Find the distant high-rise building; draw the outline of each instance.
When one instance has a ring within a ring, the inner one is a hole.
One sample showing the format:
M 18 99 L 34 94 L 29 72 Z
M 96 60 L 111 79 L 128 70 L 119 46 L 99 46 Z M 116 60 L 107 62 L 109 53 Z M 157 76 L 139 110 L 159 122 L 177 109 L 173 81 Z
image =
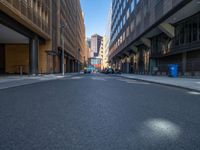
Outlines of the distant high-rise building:
M 86 44 L 88 48 L 91 48 L 91 38 L 87 38 L 86 40 Z
M 99 55 L 100 45 L 101 47 L 102 36 L 95 34 L 96 35 L 92 35 L 91 40 L 91 57 L 97 57 Z
M 103 68 L 107 68 L 109 65 L 109 51 L 110 41 L 111 31 L 111 27 L 112 11 L 112 6 L 111 4 L 107 18 L 106 28 L 105 30 L 104 45 L 104 57 L 103 64 Z
M 86 64 L 84 65 L 88 65 L 88 58 L 90 58 L 91 48 L 91 38 L 87 38 L 86 41 L 86 54 L 85 58 Z
M 102 38 L 100 50 L 98 58 L 100 58 L 101 62 L 101 70 L 102 70 L 108 67 L 108 61 L 107 57 L 108 59 L 106 52 L 106 48 L 107 40 L 105 36 Z

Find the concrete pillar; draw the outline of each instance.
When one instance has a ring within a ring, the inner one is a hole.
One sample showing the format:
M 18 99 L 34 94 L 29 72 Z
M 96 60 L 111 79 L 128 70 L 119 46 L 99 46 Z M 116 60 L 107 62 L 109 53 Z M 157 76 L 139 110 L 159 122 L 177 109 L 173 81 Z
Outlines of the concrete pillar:
M 74 72 L 77 72 L 78 68 L 78 64 L 76 60 L 75 59 L 74 65 L 75 63 L 75 68 Z
M 72 72 L 76 72 L 76 66 L 77 68 L 76 61 L 77 60 L 74 60 L 74 71 Z
M 61 74 L 64 70 L 65 73 L 65 67 L 64 69 L 63 64 L 65 60 L 64 61 L 63 56 L 64 54 L 62 50 L 61 52 L 60 59 L 61 57 L 60 61 L 61 59 L 60 64 L 61 62 L 60 66 L 61 68 Z
M 35 38 L 29 39 L 29 74 L 32 75 L 38 75 L 38 56 L 39 44 L 39 40 L 37 36 L 33 37 Z
M 73 72 L 73 61 L 74 60 L 70 59 L 70 73 Z
M 67 57 L 67 65 L 66 63 L 67 68 L 66 69 L 69 74 L 70 70 L 70 59 L 71 58 Z
M 183 53 L 182 54 L 182 74 L 184 77 L 186 72 L 187 58 L 187 53 L 185 52 Z
M 133 45 L 130 47 L 133 52 L 136 53 L 138 52 L 138 47 L 137 47 Z
M 127 70 L 126 73 L 130 73 L 129 70 L 130 68 L 129 67 L 130 65 L 129 62 L 126 63 L 127 67 L 126 66 Z
M 169 37 L 171 38 L 175 37 L 175 27 L 168 23 L 162 23 L 159 25 L 159 29 L 163 32 Z
M 126 60 L 126 73 L 130 73 L 130 58 L 129 56 Z
M 72 64 L 72 72 L 75 72 L 75 63 L 73 59 Z
M 141 38 L 140 40 L 146 47 L 151 48 L 151 40 L 150 40 L 147 38 Z
M 155 75 L 156 72 L 154 72 L 156 71 L 152 69 L 155 67 L 156 67 L 156 60 L 154 59 L 150 59 L 149 65 L 149 69 L 152 75 L 153 73 Z

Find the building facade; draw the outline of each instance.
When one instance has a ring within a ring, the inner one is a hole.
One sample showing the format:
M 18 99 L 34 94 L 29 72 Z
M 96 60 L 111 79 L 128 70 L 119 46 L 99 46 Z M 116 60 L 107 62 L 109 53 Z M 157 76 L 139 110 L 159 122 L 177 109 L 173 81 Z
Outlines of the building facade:
M 102 36 L 95 34 L 96 35 L 92 35 L 91 40 L 91 54 L 92 52 L 91 57 L 97 57 L 99 55 L 100 45 L 101 47 Z
M 106 25 L 105 35 L 104 39 L 105 38 L 104 42 L 105 46 L 104 55 L 104 69 L 110 67 L 109 64 L 109 52 L 110 44 L 111 30 L 112 13 L 112 4 L 109 9 L 109 13 L 108 13 Z
M 0 55 L 1 57 L 0 74 L 10 74 L 22 72 L 26 74 L 30 74 L 35 75 L 39 73 L 57 73 L 61 72 L 62 59 L 61 58 L 63 46 L 64 44 L 65 72 L 73 72 L 78 71 L 78 69 L 84 61 L 85 49 L 85 29 L 84 20 L 79 0 L 9 0 L 0 0 Z
M 87 53 L 87 59 L 86 60 L 88 65 L 88 58 L 92 57 L 90 56 L 91 54 L 91 40 L 92 39 L 88 38 L 86 40 L 86 47 L 87 51 L 86 49 Z
M 108 40 L 106 36 L 105 36 L 102 38 L 100 50 L 98 58 L 102 59 L 101 60 L 101 70 L 105 70 L 103 69 L 108 68 L 108 61 L 107 48 Z
M 165 75 L 168 73 L 168 64 L 177 64 L 178 66 L 179 75 L 200 75 L 200 18 L 199 20 L 200 13 L 200 4 L 199 0 L 166 0 L 168 1 L 161 0 L 157 1 L 153 0 L 112 0 L 112 13 L 111 36 L 111 41 L 109 55 L 109 59 L 113 67 L 120 69 L 124 72 L 129 73 L 139 73 L 143 74 L 156 72 Z

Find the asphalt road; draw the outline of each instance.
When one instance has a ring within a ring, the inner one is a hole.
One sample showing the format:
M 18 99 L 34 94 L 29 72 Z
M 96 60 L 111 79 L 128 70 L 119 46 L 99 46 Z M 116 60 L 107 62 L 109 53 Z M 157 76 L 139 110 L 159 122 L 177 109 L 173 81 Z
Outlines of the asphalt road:
M 4 90 L 0 90 L 0 150 L 200 150 L 200 95 L 185 90 L 137 81 L 118 77 L 101 75 L 81 75 L 73 77 L 58 80 L 39 83 Z

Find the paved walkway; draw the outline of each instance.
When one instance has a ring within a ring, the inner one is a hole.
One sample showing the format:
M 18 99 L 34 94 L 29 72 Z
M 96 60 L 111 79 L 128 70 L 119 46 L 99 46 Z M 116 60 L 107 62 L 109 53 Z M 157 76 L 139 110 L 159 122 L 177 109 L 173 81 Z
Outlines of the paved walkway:
M 183 78 L 173 78 L 165 76 L 157 76 L 143 75 L 139 75 L 125 74 L 121 74 L 120 76 L 133 79 L 145 81 L 155 83 L 166 85 L 178 87 L 190 90 L 192 90 L 200 92 L 200 79 Z
M 9 88 L 14 87 L 25 85 L 41 82 L 60 79 L 62 78 L 69 77 L 73 76 L 78 74 L 76 73 L 67 73 L 69 74 L 65 74 L 65 76 L 63 76 L 60 74 L 51 74 L 47 75 L 33 76 L 27 76 L 29 75 L 23 76 L 0 76 L 0 89 L 5 89 Z

